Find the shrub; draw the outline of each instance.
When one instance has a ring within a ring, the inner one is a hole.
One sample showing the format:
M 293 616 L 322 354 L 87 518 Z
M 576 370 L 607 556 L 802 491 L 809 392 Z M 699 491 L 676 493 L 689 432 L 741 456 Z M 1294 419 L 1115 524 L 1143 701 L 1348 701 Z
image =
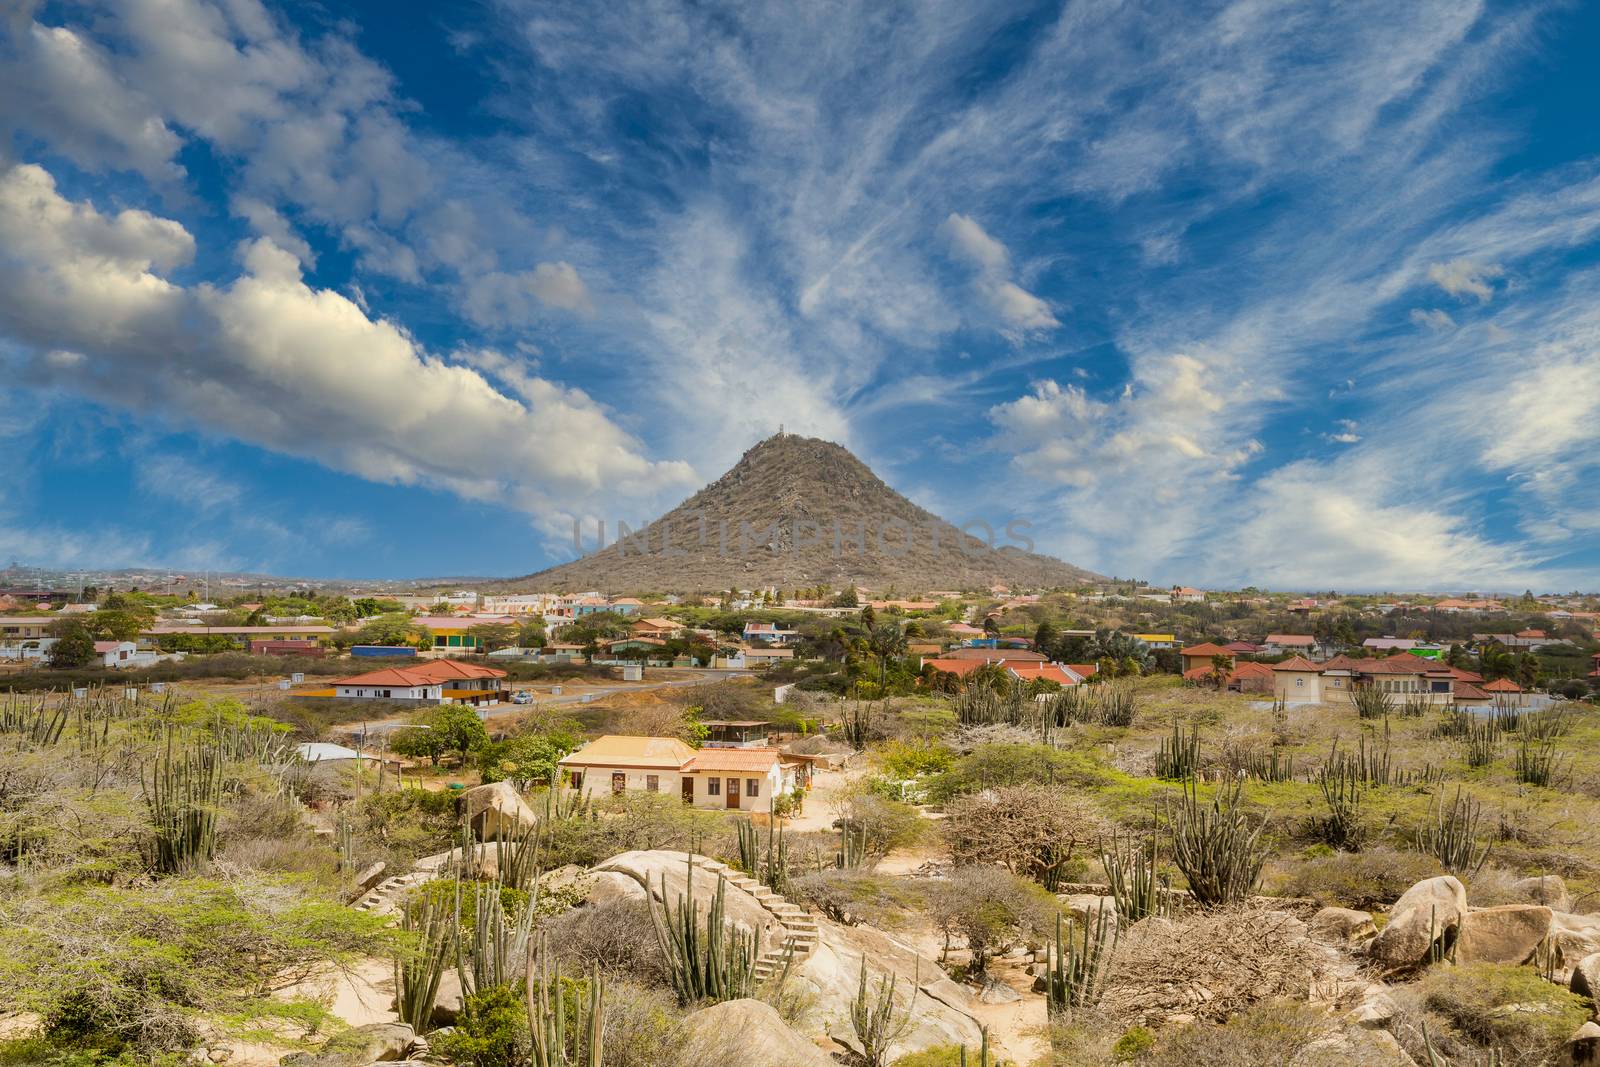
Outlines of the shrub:
M 630 977 L 650 985 L 665 984 L 669 977 L 664 956 L 657 941 L 648 906 L 641 900 L 623 898 L 574 909 L 552 920 L 547 927 L 550 947 L 557 955 L 566 973 L 588 973 L 593 966 L 610 976 Z
M 1364 1056 L 1353 1060 L 1349 1049 L 1314 1049 L 1312 1044 L 1332 1029 L 1322 1011 L 1303 1002 L 1278 1000 L 1256 1005 L 1221 1024 L 1203 1021 L 1164 1030 L 1148 1053 L 1136 1061 L 1143 1067 L 1271 1067 L 1292 1062 L 1298 1067 L 1336 1067 L 1353 1062 L 1382 1063 Z
M 957 869 L 948 880 L 930 886 L 928 917 L 944 937 L 944 952 L 947 957 L 954 936 L 963 938 L 971 954 L 970 971 L 976 975 L 984 974 L 989 956 L 1021 937 L 1039 944 L 1054 932 L 1054 921 L 1059 912 L 1055 898 L 1038 886 L 996 867 L 976 866 Z
M 463 999 L 462 1009 L 452 1030 L 436 1034 L 430 1040 L 431 1048 L 448 1062 L 476 1067 L 522 1067 L 527 1063 L 530 1044 L 526 1005 L 519 991 L 508 986 L 496 986 L 467 996 Z
M 1293 864 L 1276 882 L 1274 888 L 1282 895 L 1312 898 L 1322 905 L 1332 905 L 1369 910 L 1378 907 L 1387 907 L 1418 881 L 1444 873 L 1437 860 L 1419 853 L 1374 847 L 1360 854 L 1323 856 Z
M 1434 966 L 1409 993 L 1419 998 L 1423 1008 L 1442 1017 L 1455 1035 L 1481 1048 L 1498 1050 L 1505 1067 L 1526 1067 L 1547 1062 L 1588 1016 L 1588 1004 L 1582 997 L 1543 979 L 1532 967 L 1479 963 L 1460 966 Z
M 1092 804 L 1063 790 L 1034 785 L 1000 787 L 961 798 L 950 805 L 943 830 L 956 865 L 997 862 L 1014 874 L 1033 879 L 1051 891 L 1087 867 L 1075 853 L 1079 848 L 1089 848 L 1108 828 Z M 1070 866 L 1078 858 L 1078 868 Z
M 134 889 L 78 888 L 37 897 L 9 900 L 0 906 L 0 986 L 9 990 L 11 1006 L 43 1015 L 47 1032 L 81 1037 L 103 1035 L 112 1042 L 154 1051 L 188 1048 L 195 1039 L 192 1021 L 195 1012 L 222 1013 L 265 1002 L 267 988 L 307 977 L 326 964 L 382 952 L 390 936 L 380 918 L 308 893 L 303 881 L 238 876 L 225 883 L 201 878 L 170 878 Z
M 1087 756 L 1039 744 L 987 743 L 956 759 L 948 770 L 936 776 L 929 784 L 928 795 L 936 801 L 999 786 L 1042 784 L 1093 786 L 1106 784 L 1108 774 Z
M 923 886 L 913 881 L 855 869 L 830 869 L 791 878 L 787 896 L 795 902 L 821 912 L 833 921 L 848 925 L 864 924 L 879 928 L 891 928 L 904 923 L 926 903 Z
M 1121 934 L 1100 1006 L 1106 1014 L 1124 1023 L 1160 1020 L 1171 1014 L 1187 1013 L 1203 1019 L 1221 1022 L 1257 1003 L 1277 998 L 1303 997 L 1313 984 L 1327 979 L 1331 964 L 1322 947 L 1306 939 L 1303 925 L 1286 913 L 1236 909 L 1194 913 L 1175 920 L 1152 918 L 1133 925 Z

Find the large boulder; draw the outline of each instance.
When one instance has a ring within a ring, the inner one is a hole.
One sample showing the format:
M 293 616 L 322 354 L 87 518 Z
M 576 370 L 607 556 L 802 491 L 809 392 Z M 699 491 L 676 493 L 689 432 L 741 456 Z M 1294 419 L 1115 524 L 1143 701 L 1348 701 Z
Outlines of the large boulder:
M 1376 935 L 1377 931 L 1373 918 L 1368 912 L 1346 908 L 1328 907 L 1320 910 L 1312 917 L 1308 926 L 1308 935 L 1322 943 L 1344 948 L 1349 948 L 1369 940 Z
M 622 897 L 642 898 L 645 892 L 673 908 L 690 887 L 691 871 L 686 852 L 664 851 L 637 851 L 619 854 L 592 869 L 597 881 L 588 896 L 591 904 Z M 724 917 L 742 931 L 758 933 L 762 950 L 783 947 L 785 932 L 772 915 L 753 895 L 727 882 L 724 896 Z M 703 914 L 711 905 L 718 888 L 719 875 L 696 864 L 692 869 L 693 894 L 697 911 Z
M 364 1067 L 372 1063 L 402 1061 L 419 1044 L 416 1034 L 409 1025 L 397 1022 L 371 1024 L 354 1028 L 331 1039 L 317 1053 L 295 1053 L 282 1059 L 283 1067 Z
M 1569 983 L 1571 991 L 1588 998 L 1600 1008 L 1600 951 L 1584 957 L 1575 964 Z
M 1554 1062 L 1559 1067 L 1593 1067 L 1600 1064 L 1600 1023 L 1591 1020 L 1584 1023 L 1568 1040 Z
M 480 840 L 486 841 L 503 836 L 508 837 L 517 836 L 538 825 L 538 816 L 509 782 L 502 781 L 465 790 L 462 801 L 469 824 Z
M 1570 895 L 1563 879 L 1559 875 L 1550 874 L 1521 879 L 1514 882 L 1511 887 L 1512 891 L 1530 902 L 1544 905 L 1558 912 L 1570 911 L 1572 902 Z
M 790 1027 L 770 1005 L 752 998 L 719 1003 L 691 1013 L 684 1021 L 685 1051 L 684 1062 L 712 1064 L 737 1064 L 741 1067 L 836 1067 L 835 1061 L 814 1044 Z
M 1419 881 L 1403 894 L 1391 909 L 1388 922 L 1371 944 L 1369 954 L 1375 961 L 1393 966 L 1411 966 L 1424 961 L 1432 944 L 1450 932 L 1456 931 L 1468 909 L 1466 891 L 1461 882 L 1453 876 L 1443 875 Z
M 865 926 L 846 927 L 818 918 L 819 941 L 812 953 L 793 967 L 791 977 L 813 1001 L 814 1009 L 800 1029 L 815 1040 L 828 1038 L 855 1051 L 860 1052 L 848 1018 L 858 989 L 863 959 L 871 981 L 892 975 L 896 981 L 894 1000 L 899 1011 L 911 1010 L 911 1024 L 890 1049 L 889 1062 L 922 1049 L 946 1045 L 978 1046 L 982 1039 L 969 990 L 950 979 L 934 960 L 920 956 L 914 948 L 893 936 Z
M 1487 963 L 1520 964 L 1528 961 L 1552 931 L 1553 914 L 1550 908 L 1533 904 L 1512 904 L 1493 907 L 1470 909 L 1462 920 L 1455 948 L 1455 960 L 1460 963 Z
M 1600 951 L 1600 915 L 1580 915 L 1564 912 L 1553 912 L 1551 938 L 1557 953 L 1557 959 L 1563 967 L 1573 966 L 1576 962 Z

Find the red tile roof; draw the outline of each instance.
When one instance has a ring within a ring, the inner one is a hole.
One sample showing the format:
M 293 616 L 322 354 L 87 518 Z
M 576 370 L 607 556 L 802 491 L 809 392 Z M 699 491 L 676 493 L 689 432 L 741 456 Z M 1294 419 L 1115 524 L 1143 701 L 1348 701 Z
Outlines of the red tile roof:
M 768 771 L 775 764 L 781 762 L 778 749 L 734 749 L 708 748 L 698 750 L 685 767 L 684 771 Z
M 1268 634 L 1264 643 L 1283 646 L 1304 647 L 1310 647 L 1315 644 L 1315 639 L 1309 635 L 1279 634 Z
M 1056 682 L 1064 686 L 1078 685 L 1079 678 L 1073 674 L 1069 674 L 1061 665 L 1049 663 L 1008 663 L 1004 664 L 1008 672 L 1020 680 L 1029 681 L 1040 678 Z
M 1520 693 L 1524 690 L 1516 683 L 1508 679 L 1499 679 L 1485 684 L 1481 688 L 1488 693 Z
M 1468 699 L 1489 699 L 1488 694 L 1476 686 L 1466 681 L 1457 680 L 1452 683 L 1454 697 Z
M 1275 671 L 1298 672 L 1320 672 L 1323 668 L 1301 656 L 1293 656 L 1271 667 Z
M 450 660 L 435 660 L 415 666 L 389 668 L 335 680 L 332 684 L 338 686 L 384 686 L 415 687 L 439 684 L 456 680 L 500 678 L 506 677 L 506 671 Z
M 1202 643 L 1181 649 L 1181 655 L 1187 657 L 1224 655 L 1231 655 L 1228 649 L 1212 643 Z

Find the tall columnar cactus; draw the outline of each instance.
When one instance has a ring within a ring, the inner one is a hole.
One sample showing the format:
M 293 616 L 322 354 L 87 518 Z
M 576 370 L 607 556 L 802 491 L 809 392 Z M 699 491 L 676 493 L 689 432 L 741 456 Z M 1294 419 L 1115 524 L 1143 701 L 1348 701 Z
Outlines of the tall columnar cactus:
M 604 1054 L 605 987 L 603 974 L 597 968 L 592 970 L 587 981 L 569 992 L 563 985 L 558 961 L 554 962 L 547 945 L 541 941 L 537 951 L 538 965 L 527 966 L 526 1001 L 530 1027 L 532 1067 L 601 1067 Z
M 979 1057 L 974 1067 L 992 1067 L 989 1033 L 988 1027 L 980 1025 L 980 1044 Z M 968 1055 L 967 1050 L 963 1045 L 959 1052 L 959 1061 L 960 1067 L 968 1067 Z
M 535 891 L 542 864 L 543 823 L 527 827 L 503 828 L 495 838 L 496 872 L 499 881 L 512 888 L 527 891 Z M 476 847 L 469 843 L 467 847 Z
M 1464 797 L 1458 785 L 1451 803 L 1445 806 L 1442 789 L 1430 803 L 1430 821 L 1417 832 L 1416 841 L 1418 850 L 1437 859 L 1446 870 L 1458 875 L 1472 875 L 1482 868 L 1492 850 L 1492 842 L 1486 841 L 1479 847 L 1479 827 L 1481 819 L 1481 807 L 1469 794 Z
M 191 871 L 209 862 L 215 854 L 217 835 L 217 817 L 223 789 L 223 763 L 216 742 L 200 739 L 178 746 L 175 730 L 168 731 L 164 749 L 140 768 L 143 790 L 153 827 L 151 857 L 154 868 L 161 873 L 173 874 Z
M 530 891 L 530 898 L 514 915 L 508 914 L 502 902 L 503 882 L 470 883 L 471 904 L 474 921 L 470 942 L 463 931 L 455 939 L 455 959 L 464 994 L 469 994 L 512 983 L 522 976 L 528 957 L 528 951 L 536 905 L 536 888 Z M 457 915 L 460 910 L 461 883 L 457 882 Z
M 1547 787 L 1556 784 L 1566 763 L 1557 751 L 1553 740 L 1537 741 L 1525 736 L 1520 743 L 1514 759 L 1514 767 L 1517 780 L 1525 784 Z
M 1492 718 L 1483 718 L 1473 717 L 1461 739 L 1463 757 L 1470 768 L 1480 768 L 1488 766 L 1494 762 L 1500 751 L 1502 730 L 1499 724 Z
M 686 891 L 669 907 L 664 873 L 661 878 L 659 906 L 652 895 L 649 908 L 658 941 L 666 958 L 673 987 L 683 1005 L 737 999 L 749 996 L 755 985 L 754 971 L 757 954 L 757 935 L 736 929 L 725 917 L 726 880 L 719 874 L 717 889 L 702 922 L 694 902 L 694 866 L 692 853 L 688 858 Z
M 444 972 L 456 955 L 459 936 L 459 897 L 447 902 L 436 893 L 423 892 L 413 894 L 402 904 L 400 926 L 403 935 L 394 958 L 396 1010 L 401 1020 L 421 1034 L 431 1029 L 431 1018 Z
M 1318 777 L 1328 814 L 1315 822 L 1316 830 L 1324 843 L 1336 849 L 1358 851 L 1364 839 L 1365 830 L 1361 817 L 1361 808 L 1364 796 L 1364 785 L 1360 771 L 1349 761 L 1330 758 Z
M 1101 725 L 1112 727 L 1129 727 L 1133 724 L 1136 708 L 1136 702 L 1133 690 L 1129 685 L 1112 683 L 1098 687 L 1098 718 Z
M 1062 917 L 1057 914 L 1054 946 L 1045 976 L 1047 1007 L 1050 1016 L 1063 1015 L 1069 1017 L 1074 1009 L 1092 1008 L 1099 1002 L 1118 937 L 1118 925 L 1106 909 L 1096 908 L 1081 925 L 1081 935 L 1074 937 L 1074 929 L 1080 924 L 1068 919 L 1064 938 Z
M 737 823 L 739 861 L 739 868 L 777 893 L 785 893 L 789 865 L 788 848 L 778 810 L 777 800 L 774 796 L 769 805 L 769 818 L 765 846 L 761 842 L 760 835 L 751 818 L 747 817 Z
M 52 746 L 59 741 L 69 716 L 67 702 L 62 702 L 52 707 L 43 698 L 31 699 L 15 694 L 9 694 L 4 704 L 0 706 L 0 734 L 12 735 L 40 747 Z
M 841 827 L 840 849 L 836 854 L 836 867 L 843 869 L 860 869 L 866 862 L 866 831 L 863 825 L 847 822 Z
M 1180 803 L 1168 807 L 1173 839 L 1173 859 L 1186 878 L 1195 901 L 1205 907 L 1237 902 L 1253 891 L 1265 860 L 1265 851 L 1259 843 L 1265 820 L 1253 820 L 1241 810 L 1242 781 L 1237 781 L 1230 787 L 1220 787 L 1210 805 L 1203 804 L 1193 781 L 1185 785 Z
M 1361 719 L 1377 719 L 1386 717 L 1394 711 L 1394 703 L 1390 694 L 1382 690 L 1368 686 L 1362 686 L 1352 691 L 1351 698 Z
M 1174 720 L 1172 736 L 1162 740 L 1156 756 L 1155 769 L 1156 777 L 1177 781 L 1192 780 L 1195 776 L 1199 762 L 1199 737 L 1197 728 L 1186 731 Z
M 1140 842 L 1131 837 L 1124 839 L 1113 835 L 1108 848 L 1103 846 L 1100 856 L 1120 922 L 1132 924 L 1152 915 L 1166 916 L 1172 914 L 1172 896 L 1166 880 L 1156 871 L 1157 841 L 1153 835 Z
M 898 983 L 898 976 L 891 974 L 878 977 L 869 984 L 867 961 L 863 955 L 857 992 L 851 1006 L 850 1019 L 865 1067 L 880 1067 L 889 1062 L 890 1047 L 903 1036 L 912 1022 L 915 1002 L 920 989 L 920 965 L 914 974 L 910 1001 L 903 1011 L 895 1005 L 894 996 Z

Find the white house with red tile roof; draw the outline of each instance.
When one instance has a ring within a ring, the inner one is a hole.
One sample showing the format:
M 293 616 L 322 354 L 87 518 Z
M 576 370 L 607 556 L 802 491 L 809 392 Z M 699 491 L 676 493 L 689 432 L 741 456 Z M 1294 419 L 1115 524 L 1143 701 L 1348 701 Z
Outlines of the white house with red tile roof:
M 785 759 L 780 751 L 770 748 L 709 748 L 696 750 L 676 738 L 606 735 L 565 756 L 558 764 L 562 784 L 592 798 L 636 791 L 678 796 L 684 803 L 703 808 L 766 811 L 774 798 L 792 792 L 800 780 L 801 761 Z
M 412 666 L 388 668 L 335 680 L 332 684 L 337 697 L 351 699 L 377 699 L 433 703 L 452 701 L 475 703 L 499 699 L 499 680 L 507 676 L 504 670 L 451 660 L 434 660 Z

